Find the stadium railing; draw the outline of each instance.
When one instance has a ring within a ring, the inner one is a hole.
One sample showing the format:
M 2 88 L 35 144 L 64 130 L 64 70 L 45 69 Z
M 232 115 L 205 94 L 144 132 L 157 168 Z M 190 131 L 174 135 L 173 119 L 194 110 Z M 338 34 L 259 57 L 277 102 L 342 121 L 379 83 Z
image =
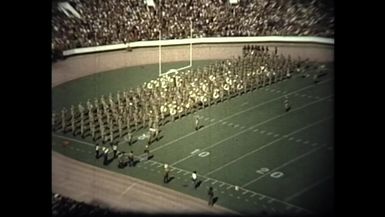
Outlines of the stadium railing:
M 183 39 L 161 40 L 130 42 L 131 43 L 100 46 L 93 47 L 79 48 L 63 51 L 63 56 L 69 56 L 81 54 L 100 52 L 118 50 L 130 48 L 153 47 L 160 46 L 158 45 L 165 46 L 179 45 L 200 44 L 229 43 L 250 43 L 277 42 L 304 43 L 317 43 L 321 44 L 334 45 L 334 39 L 330 38 L 317 37 L 309 36 L 261 36 L 257 37 L 219 37 L 203 38 Z

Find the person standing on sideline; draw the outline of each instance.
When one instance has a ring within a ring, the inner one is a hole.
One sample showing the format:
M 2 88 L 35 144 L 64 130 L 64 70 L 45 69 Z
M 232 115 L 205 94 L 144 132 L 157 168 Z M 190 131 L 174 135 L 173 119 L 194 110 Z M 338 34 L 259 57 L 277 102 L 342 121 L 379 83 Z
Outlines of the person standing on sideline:
M 193 171 L 192 176 L 192 180 L 194 184 L 194 189 L 198 188 L 197 187 L 197 176 L 196 171 Z
M 128 157 L 129 163 L 128 161 L 129 167 L 134 166 L 134 155 L 132 150 L 131 150 L 128 155 Z
M 147 144 L 150 145 L 152 141 L 153 137 L 154 132 L 153 134 L 154 129 L 152 128 L 150 128 L 148 132 L 148 136 L 149 134 L 148 139 L 148 140 Z
M 110 149 L 106 148 L 104 150 L 104 165 L 106 165 L 108 161 L 108 156 L 109 150 Z
M 214 194 L 213 189 L 210 185 L 208 192 L 209 200 L 208 199 L 208 204 L 209 206 L 213 206 L 214 204 L 214 200 L 213 202 Z
M 199 127 L 199 119 L 197 115 L 195 118 L 195 130 L 198 131 Z
M 164 181 L 163 179 L 164 183 L 167 183 L 169 179 L 169 171 L 168 164 L 164 164 L 164 171 L 165 169 L 164 176 Z
M 148 161 L 149 157 L 149 145 L 146 145 L 145 148 L 144 153 L 146 154 L 146 158 Z
M 289 103 L 288 96 L 285 96 L 284 104 L 285 108 L 285 110 L 287 113 L 290 109 L 291 108 Z
M 152 129 L 153 133 L 153 140 L 159 141 L 159 128 L 157 124 L 156 126 L 155 122 Z
M 112 145 L 114 156 L 113 158 L 116 158 L 117 156 L 117 151 L 118 153 L 117 148 L 117 144 L 115 143 L 110 144 Z
M 316 85 L 319 81 L 318 78 L 318 74 L 316 73 L 314 73 L 313 78 L 314 85 L 315 83 Z
M 96 158 L 100 157 L 99 156 L 99 144 L 96 144 Z

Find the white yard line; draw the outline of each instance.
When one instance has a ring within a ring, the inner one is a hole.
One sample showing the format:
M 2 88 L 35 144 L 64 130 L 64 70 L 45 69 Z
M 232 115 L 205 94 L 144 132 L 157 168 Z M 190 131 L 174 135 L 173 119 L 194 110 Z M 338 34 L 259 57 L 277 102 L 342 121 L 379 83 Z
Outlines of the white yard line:
M 226 117 L 223 119 L 219 120 L 204 127 L 204 129 L 206 129 L 215 125 L 225 120 L 227 120 L 234 117 L 254 109 L 269 103 L 272 102 L 276 101 L 284 97 L 283 94 L 282 96 L 276 97 L 272 99 L 266 101 L 262 103 L 256 105 L 244 110 L 238 112 Z M 183 139 L 195 134 L 199 132 L 200 131 L 193 131 L 181 137 L 164 144 L 153 149 L 152 152 L 154 152 L 158 150 L 168 146 Z M 314 85 L 312 84 L 300 89 L 290 92 L 284 95 L 291 95 L 296 93 L 310 88 L 314 88 Z M 325 83 L 333 80 L 334 79 L 329 79 L 324 81 Z
M 281 165 L 273 169 L 267 173 L 264 174 L 248 182 L 241 186 L 244 187 L 245 187 L 261 179 L 267 175 L 271 174 L 271 173 L 284 167 L 306 156 L 316 151 L 325 146 L 326 145 L 322 145 L 305 153 L 301 155 L 296 157 L 297 158 L 292 159 Z
M 261 196 L 268 198 L 273 199 L 276 201 L 289 206 L 295 207 L 308 213 L 312 214 L 313 212 L 304 208 L 291 204 L 285 201 L 280 200 L 266 195 L 244 188 L 240 188 L 240 189 L 245 190 L 247 190 L 253 194 Z M 74 139 L 67 137 L 54 134 L 52 135 L 56 137 L 57 137 L 74 141 L 87 145 L 92 147 L 95 145 L 90 143 L 81 141 L 76 139 Z M 220 181 L 221 182 L 226 184 L 228 185 L 227 189 L 234 187 L 235 186 L 226 182 Z M 202 175 L 197 176 L 203 178 L 212 180 L 217 180 L 215 179 Z M 180 168 L 174 167 L 185 172 L 185 174 L 190 174 L 191 172 Z M 148 161 L 151 161 L 156 162 L 160 164 L 159 162 L 151 160 Z
M 284 199 L 286 201 L 288 201 L 298 196 L 311 189 L 315 187 L 323 182 L 327 181 L 329 179 L 333 177 L 329 176 L 327 177 L 326 177 L 318 181 L 296 193 Z
M 125 193 L 133 187 L 136 183 L 132 183 L 132 184 L 128 186 L 125 190 L 120 196 L 120 197 L 124 196 Z
M 304 105 L 295 109 L 293 109 L 291 113 L 286 113 L 286 112 L 282 114 L 269 119 L 259 123 L 255 125 L 253 125 L 253 127 L 257 127 L 262 125 L 266 123 L 274 120 L 292 113 L 294 111 L 300 110 L 304 108 L 314 104 L 332 97 L 333 96 L 328 96 L 312 102 Z M 244 130 L 237 132 L 239 133 L 234 134 L 231 136 L 227 137 L 224 139 L 218 142 L 206 147 L 200 151 L 204 151 L 211 148 L 216 146 L 228 140 L 238 136 L 250 130 L 246 129 Z M 196 155 L 189 155 L 171 164 L 171 166 L 173 166 L 190 158 Z M 283 138 L 280 138 L 276 140 L 279 140 Z
M 279 138 L 278 138 L 256 149 L 241 156 L 211 171 L 205 174 L 205 175 L 209 175 L 226 167 L 231 164 L 235 163 L 235 162 L 248 156 L 258 151 L 275 143 L 285 138 L 283 137 Z M 327 117 L 329 118 L 323 119 L 321 120 L 311 124 L 292 132 L 293 133 L 287 134 L 289 136 L 297 133 L 311 127 L 320 123 L 332 117 Z

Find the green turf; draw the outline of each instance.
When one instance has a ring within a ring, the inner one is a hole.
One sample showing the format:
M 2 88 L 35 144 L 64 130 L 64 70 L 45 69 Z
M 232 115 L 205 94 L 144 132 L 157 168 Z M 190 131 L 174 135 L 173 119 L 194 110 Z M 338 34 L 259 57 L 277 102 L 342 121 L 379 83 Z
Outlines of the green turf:
M 249 92 L 201 110 L 161 127 L 161 139 L 150 146 L 154 157 L 151 161 L 142 161 L 133 168 L 117 169 L 117 160 L 106 166 L 102 164 L 102 159 L 95 159 L 94 143 L 89 138 L 83 139 L 59 132 L 53 134 L 53 150 L 62 153 L 75 159 L 117 172 L 136 177 L 207 200 L 207 187 L 213 186 L 218 197 L 218 204 L 244 214 L 254 214 L 263 212 L 276 214 L 305 213 L 300 207 L 319 214 L 333 206 L 333 148 L 333 109 L 334 99 L 333 78 L 334 74 L 331 70 L 318 84 L 313 84 L 311 79 L 297 77 Z M 58 110 L 62 107 L 104 94 L 136 86 L 157 76 L 157 64 L 123 69 L 92 75 L 63 84 L 53 89 L 53 109 Z M 123 141 L 118 150 L 126 151 L 133 150 L 135 155 L 141 155 L 148 140 L 139 140 L 131 146 Z M 171 173 L 175 178 L 168 184 L 162 184 L 163 163 L 176 164 Z M 192 170 L 196 170 L 202 183 L 197 190 L 192 189 L 190 177 Z M 286 113 L 283 106 L 283 98 L 287 94 L 293 110 Z M 199 116 L 202 127 L 198 132 L 194 130 L 194 115 Z M 175 68 L 185 63 L 171 63 L 164 67 Z M 194 62 L 194 66 L 205 65 L 212 61 Z M 269 168 L 267 174 L 256 173 L 262 168 Z M 148 130 L 144 129 L 134 134 L 136 138 Z M 246 186 L 237 192 L 233 186 Z M 63 146 L 63 141 L 69 141 L 71 145 Z M 277 178 L 280 173 L 284 174 Z
M 93 102 L 94 98 L 102 95 L 107 96 L 110 92 L 112 93 L 130 88 L 135 88 L 142 85 L 145 82 L 155 78 L 158 76 L 158 64 L 150 64 L 152 65 L 140 66 L 134 66 L 136 67 L 118 69 L 90 75 L 59 85 L 53 89 L 52 93 L 53 111 L 59 111 L 64 106 L 68 107 L 72 104 L 76 105 L 80 102 L 83 102 L 83 107 L 85 102 L 89 99 Z M 176 63 L 164 63 L 163 66 L 165 69 L 172 68 L 177 68 L 182 65 L 186 65 L 185 62 L 178 62 Z M 216 62 L 211 60 L 194 63 L 193 68 Z

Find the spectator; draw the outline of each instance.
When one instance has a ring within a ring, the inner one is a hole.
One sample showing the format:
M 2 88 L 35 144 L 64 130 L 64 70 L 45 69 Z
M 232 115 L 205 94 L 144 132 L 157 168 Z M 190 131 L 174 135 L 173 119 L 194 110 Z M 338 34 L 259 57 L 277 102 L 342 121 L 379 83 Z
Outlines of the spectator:
M 52 15 L 52 48 L 58 56 L 63 50 L 76 48 L 125 43 L 130 41 L 155 40 L 159 39 L 159 28 L 161 23 L 161 33 L 163 39 L 174 39 L 190 37 L 190 19 L 193 23 L 193 37 L 218 37 L 241 36 L 288 35 L 334 37 L 334 29 L 333 5 L 327 0 L 314 0 L 310 1 L 298 0 L 279 0 L 275 1 L 265 0 L 252 1 L 248 0 L 241 0 L 239 4 L 231 5 L 225 0 L 206 0 L 202 1 L 180 0 L 160 1 L 155 1 L 156 8 L 146 6 L 143 1 L 131 0 L 113 0 L 109 1 L 93 0 L 68 0 L 73 8 L 80 14 L 80 18 L 71 15 L 67 16 L 64 12 L 58 9 L 58 5 L 53 2 Z

